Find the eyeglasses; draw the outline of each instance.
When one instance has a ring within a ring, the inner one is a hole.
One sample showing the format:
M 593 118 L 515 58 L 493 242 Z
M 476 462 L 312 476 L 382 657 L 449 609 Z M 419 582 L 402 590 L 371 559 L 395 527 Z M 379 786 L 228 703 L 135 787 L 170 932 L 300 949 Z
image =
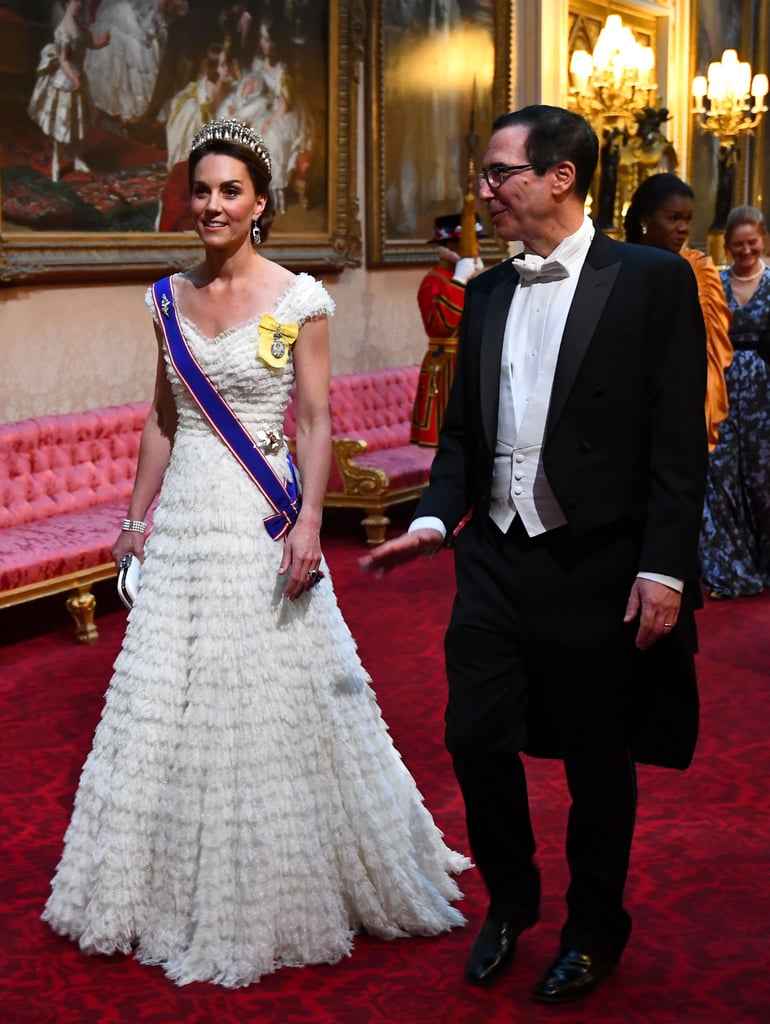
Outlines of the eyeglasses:
M 485 182 L 491 190 L 499 189 L 507 178 L 513 173 L 530 169 L 534 166 L 530 163 L 519 165 L 508 165 L 498 164 L 482 170 L 478 173 L 478 180 L 481 187 Z

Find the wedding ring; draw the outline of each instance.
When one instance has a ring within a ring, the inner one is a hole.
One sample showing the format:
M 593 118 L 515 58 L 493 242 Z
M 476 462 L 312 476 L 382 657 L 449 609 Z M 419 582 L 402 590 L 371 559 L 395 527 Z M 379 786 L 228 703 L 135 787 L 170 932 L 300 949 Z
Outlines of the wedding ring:
M 317 578 L 318 574 L 318 570 L 310 570 L 307 575 L 307 577 L 309 581 L 313 581 Z
M 663 626 L 663 628 L 668 629 L 673 628 L 673 624 L 669 623 L 664 623 Z

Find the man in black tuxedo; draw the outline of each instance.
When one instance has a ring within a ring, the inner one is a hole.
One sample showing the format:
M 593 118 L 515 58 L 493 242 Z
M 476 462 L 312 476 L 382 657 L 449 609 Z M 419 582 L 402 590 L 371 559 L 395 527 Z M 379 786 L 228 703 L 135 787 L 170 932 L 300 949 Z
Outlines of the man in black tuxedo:
M 483 162 L 479 190 L 501 239 L 524 242 L 524 253 L 474 278 L 467 286 L 456 377 L 429 482 L 408 533 L 387 542 L 361 562 L 367 571 L 385 571 L 419 554 L 432 555 L 447 539 L 455 548 L 457 591 L 445 645 L 449 691 L 445 736 L 464 798 L 471 849 L 489 892 L 488 915 L 471 949 L 464 976 L 471 984 L 488 985 L 510 966 L 517 938 L 538 919 L 540 888 L 521 752 L 562 759 L 571 798 L 566 847 L 570 876 L 559 954 L 533 991 L 540 1002 L 562 1002 L 590 991 L 614 968 L 632 930 L 623 900 L 636 808 L 635 761 L 685 768 L 692 758 L 697 732 L 698 705 L 693 656 L 697 645 L 693 609 L 699 602 L 697 552 L 707 455 L 704 415 L 706 344 L 695 279 L 686 261 L 659 250 L 616 242 L 603 235 L 583 213 L 598 154 L 597 138 L 583 118 L 557 107 L 533 106 L 497 118 Z

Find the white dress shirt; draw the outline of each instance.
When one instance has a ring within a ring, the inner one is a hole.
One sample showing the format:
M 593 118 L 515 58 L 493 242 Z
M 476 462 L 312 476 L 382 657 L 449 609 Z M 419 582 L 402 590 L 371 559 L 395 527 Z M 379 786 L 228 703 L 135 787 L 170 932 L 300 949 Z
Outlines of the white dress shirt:
M 512 266 L 519 271 L 520 281 L 514 292 L 506 323 L 502 348 L 497 438 L 489 515 L 504 534 L 518 514 L 529 536 L 536 536 L 565 524 L 566 519 L 548 483 L 542 464 L 542 451 L 547 414 L 561 341 L 581 270 L 594 235 L 594 223 L 586 216 L 577 231 L 565 238 L 546 259 L 526 252 L 512 260 Z M 446 535 L 444 524 L 436 517 L 420 517 L 412 522 L 409 529 L 432 528 Z M 682 581 L 658 574 L 645 572 L 637 575 L 666 585 L 681 592 Z

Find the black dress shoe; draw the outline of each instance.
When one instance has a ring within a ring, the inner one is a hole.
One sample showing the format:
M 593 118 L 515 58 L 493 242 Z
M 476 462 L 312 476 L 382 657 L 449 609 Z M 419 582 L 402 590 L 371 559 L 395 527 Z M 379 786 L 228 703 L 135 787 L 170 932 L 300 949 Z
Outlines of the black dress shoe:
M 533 995 L 536 1000 L 547 1003 L 561 1003 L 578 998 L 590 992 L 609 975 L 615 965 L 615 961 L 602 960 L 576 950 L 564 950 L 551 965 L 545 974 L 533 990 Z
M 479 986 L 489 985 L 506 972 L 512 965 L 517 939 L 524 930 L 533 926 L 539 920 L 536 912 L 530 917 L 499 922 L 487 917 L 472 946 L 465 968 L 465 980 L 472 984 Z

